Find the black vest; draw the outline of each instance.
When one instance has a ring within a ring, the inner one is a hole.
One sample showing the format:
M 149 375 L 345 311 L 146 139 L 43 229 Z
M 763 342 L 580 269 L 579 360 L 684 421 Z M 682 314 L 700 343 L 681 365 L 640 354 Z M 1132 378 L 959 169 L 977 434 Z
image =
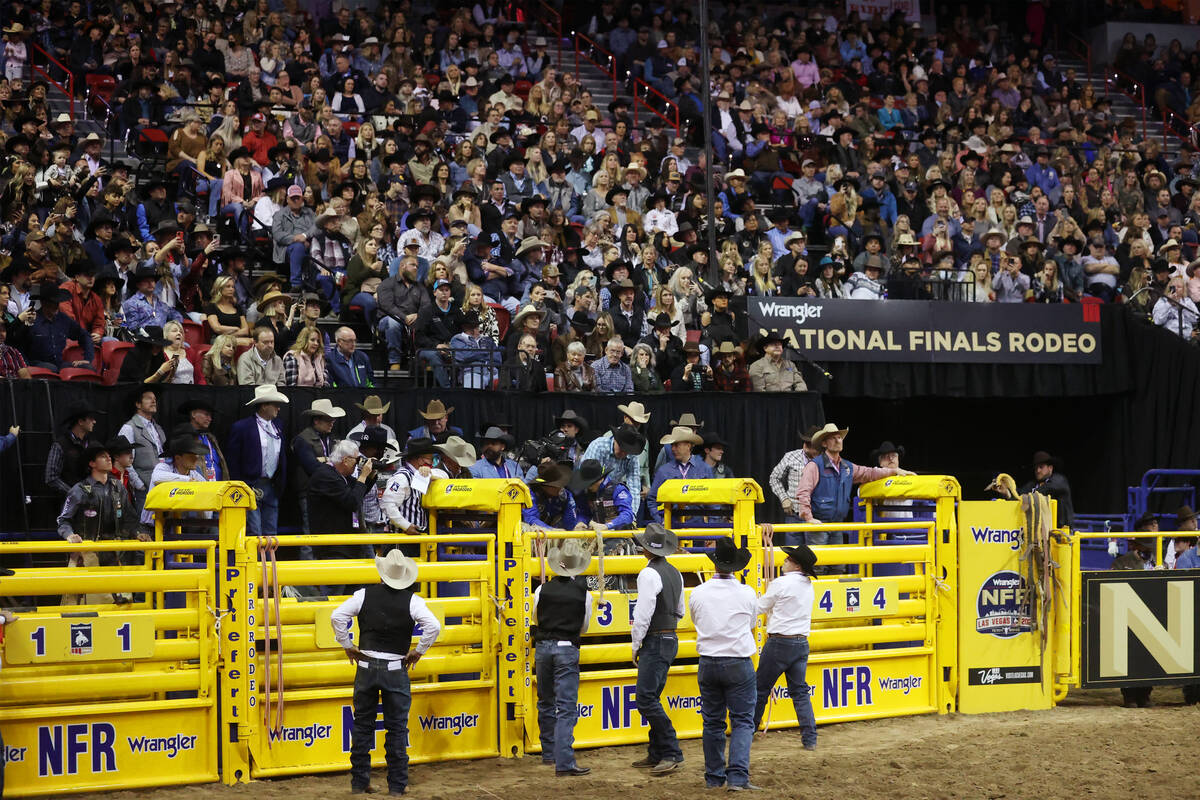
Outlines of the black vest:
M 411 648 L 414 625 L 410 610 L 411 599 L 414 593 L 412 589 L 396 590 L 384 584 L 377 584 L 366 587 L 364 600 L 358 616 L 359 632 L 359 649 L 406 655 Z
M 89 474 L 88 464 L 83 459 L 84 449 L 92 444 L 90 439 L 86 434 L 82 442 L 76 442 L 69 431 L 58 436 L 56 441 L 60 446 L 63 454 L 62 467 L 60 475 L 61 480 L 69 487 L 85 479 Z
M 577 647 L 580 643 L 580 633 L 586 611 L 587 584 L 585 579 L 581 577 L 568 578 L 557 576 L 541 585 L 537 609 L 538 626 L 535 635 L 535 641 L 570 641 Z
M 649 624 L 649 630 L 673 630 L 677 628 L 679 618 L 677 610 L 683 589 L 683 580 L 680 572 L 663 557 L 655 557 L 649 561 L 648 567 L 658 573 L 662 582 L 662 588 L 656 598 L 656 607 Z

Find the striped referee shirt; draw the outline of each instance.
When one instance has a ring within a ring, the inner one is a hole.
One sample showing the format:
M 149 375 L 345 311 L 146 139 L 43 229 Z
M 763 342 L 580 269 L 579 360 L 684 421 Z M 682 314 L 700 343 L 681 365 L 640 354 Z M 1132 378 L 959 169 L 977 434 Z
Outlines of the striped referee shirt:
M 385 490 L 380 504 L 384 515 L 388 521 L 395 523 L 402 531 L 412 526 L 423 532 L 428 532 L 428 515 L 423 505 L 423 493 L 415 491 L 411 488 L 412 481 L 419 473 L 409 462 L 402 462 L 395 474 L 389 481 Z M 430 480 L 446 477 L 444 473 L 434 469 L 430 476 Z

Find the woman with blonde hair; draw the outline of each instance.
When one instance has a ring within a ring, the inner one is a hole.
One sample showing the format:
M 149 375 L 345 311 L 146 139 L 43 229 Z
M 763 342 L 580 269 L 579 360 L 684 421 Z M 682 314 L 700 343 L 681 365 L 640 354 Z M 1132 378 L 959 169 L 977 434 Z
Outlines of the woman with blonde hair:
M 202 362 L 202 374 L 206 383 L 215 386 L 230 386 L 237 385 L 235 362 L 235 357 L 238 346 L 237 340 L 233 335 L 223 334 L 215 337 L 208 352 L 204 356 Z
M 693 271 L 687 267 L 679 267 L 675 271 L 668 282 L 668 286 L 675 296 L 676 303 L 680 308 L 685 328 L 690 329 L 701 329 L 701 316 L 708 310 L 701 287 L 695 279 Z
M 237 304 L 235 279 L 230 275 L 220 275 L 213 281 L 209 304 L 203 310 L 209 328 L 213 335 L 229 335 L 235 337 L 237 346 L 251 345 L 249 323 Z
M 750 293 L 756 296 L 765 297 L 777 294 L 777 287 L 772 275 L 773 261 L 773 248 L 770 241 L 763 241 L 749 264 L 750 280 L 748 288 Z
M 471 311 L 476 312 L 480 321 L 480 335 L 490 337 L 498 347 L 500 340 L 500 334 L 498 321 L 494 309 L 487 303 L 481 287 L 473 283 L 467 283 L 463 295 L 461 310 L 465 313 Z
M 667 314 L 672 321 L 671 334 L 678 337 L 682 342 L 686 337 L 686 330 L 681 309 L 676 300 L 675 294 L 667 284 L 660 284 L 652 296 L 654 301 L 653 314 Z
M 326 367 L 324 355 L 324 343 L 323 336 L 318 328 L 305 327 L 300 330 L 294 343 L 283 357 L 284 373 L 286 386 L 310 386 L 320 388 L 326 386 Z
M 589 357 L 593 359 L 603 356 L 608 340 L 614 336 L 614 327 L 612 315 L 606 311 L 599 314 L 591 333 L 584 337 L 584 344 Z
M 597 170 L 592 179 L 592 189 L 586 194 L 581 205 L 581 213 L 585 220 L 589 222 L 599 216 L 608 208 L 607 193 L 612 186 L 611 177 L 606 170 Z
M 545 194 L 545 185 L 549 178 L 548 168 L 544 160 L 543 152 L 539 146 L 531 146 L 525 150 L 526 166 L 526 174 L 538 186 L 534 188 L 538 193 Z
M 194 366 L 188 357 L 185 333 L 182 323 L 175 320 L 171 320 L 163 325 L 163 335 L 168 344 L 163 348 L 162 355 L 164 360 L 178 359 L 171 378 L 169 382 L 175 384 L 192 384 L 196 383 Z
M 970 300 L 977 303 L 994 302 L 995 296 L 992 285 L 991 268 L 983 254 L 979 252 L 972 254 L 970 261 L 970 269 L 974 277 L 973 292 L 970 296 Z

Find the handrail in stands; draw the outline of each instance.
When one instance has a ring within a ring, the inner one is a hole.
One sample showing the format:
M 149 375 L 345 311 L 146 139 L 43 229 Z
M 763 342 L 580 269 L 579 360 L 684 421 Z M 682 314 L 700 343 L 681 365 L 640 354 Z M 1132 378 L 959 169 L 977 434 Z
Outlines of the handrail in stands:
M 562 61 L 563 22 L 561 12 L 544 0 L 537 0 L 537 4 L 541 7 L 547 16 L 543 22 L 555 33 L 556 44 L 558 59 L 556 63 L 561 65 Z M 552 19 L 554 23 L 552 26 L 549 24 Z
M 634 125 L 637 126 L 638 122 L 637 112 L 639 103 L 652 113 L 664 120 L 665 124 L 672 125 L 678 137 L 681 123 L 681 118 L 679 105 L 667 97 L 641 78 L 634 78 L 633 105 L 633 111 Z M 673 109 L 674 120 L 662 112 L 655 108 L 639 95 L 639 89 L 646 89 L 647 94 L 652 93 L 662 100 L 666 109 Z
M 1124 95 L 1142 109 L 1142 138 L 1145 139 L 1147 135 L 1147 110 L 1145 94 L 1145 86 L 1127 74 L 1110 67 L 1111 72 L 1106 75 L 1106 87 L 1113 88 L 1118 92 Z M 1122 82 L 1131 88 L 1133 92 L 1138 92 L 1136 96 L 1126 89 Z
M 69 113 L 73 122 L 75 118 L 75 78 L 74 73 L 43 48 L 30 40 L 27 45 L 31 48 L 30 64 L 32 73 L 41 75 L 48 82 L 67 95 L 69 102 Z M 40 54 L 45 57 L 48 63 L 57 66 L 66 75 L 66 82 L 65 86 L 53 77 L 47 69 L 40 66 L 34 60 L 34 54 Z
M 1086 67 L 1086 76 L 1089 84 L 1090 83 L 1093 69 L 1092 64 L 1092 48 L 1089 42 L 1074 33 L 1067 31 L 1067 46 L 1070 51 L 1085 61 Z
M 595 66 L 612 80 L 612 98 L 615 102 L 618 95 L 618 81 L 615 56 L 583 33 L 575 32 L 574 37 L 576 76 L 580 71 L 580 57 Z M 581 40 L 588 43 L 596 54 L 606 57 L 610 63 L 607 67 L 602 65 L 584 52 L 580 44 Z

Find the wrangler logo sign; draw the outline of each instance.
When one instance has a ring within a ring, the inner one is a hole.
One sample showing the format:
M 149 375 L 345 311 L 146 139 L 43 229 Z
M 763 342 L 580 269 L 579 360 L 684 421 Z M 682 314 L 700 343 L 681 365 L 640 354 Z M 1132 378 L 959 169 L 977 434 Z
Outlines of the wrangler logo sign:
M 1083 573 L 1083 687 L 1094 687 L 1191 684 L 1200 682 L 1200 618 L 1197 613 L 1200 590 L 1200 570 L 1176 571 L 1112 571 Z

